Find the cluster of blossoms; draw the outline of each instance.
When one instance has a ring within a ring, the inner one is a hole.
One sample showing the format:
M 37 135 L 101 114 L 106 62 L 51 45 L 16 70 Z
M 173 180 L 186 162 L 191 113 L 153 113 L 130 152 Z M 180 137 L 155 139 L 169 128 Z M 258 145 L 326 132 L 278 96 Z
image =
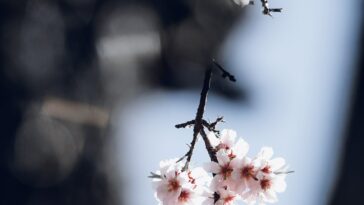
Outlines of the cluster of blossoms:
M 185 170 L 182 162 L 177 162 L 177 159 L 169 160 L 160 162 L 160 169 L 152 174 L 153 181 L 156 191 L 155 196 L 160 205 L 229 205 L 233 205 L 240 201 L 250 204 L 256 204 L 273 203 L 277 201 L 276 193 L 285 191 L 286 188 L 285 177 L 287 173 L 287 167 L 283 158 L 277 158 L 271 159 L 273 154 L 273 149 L 264 146 L 259 153 L 252 159 L 247 156 L 249 145 L 242 139 L 236 140 L 236 132 L 232 130 L 223 130 L 218 138 L 212 131 L 207 135 L 216 153 L 217 162 L 210 162 L 205 164 L 203 168 L 199 167 Z M 212 173 L 213 177 L 211 177 L 206 173 Z

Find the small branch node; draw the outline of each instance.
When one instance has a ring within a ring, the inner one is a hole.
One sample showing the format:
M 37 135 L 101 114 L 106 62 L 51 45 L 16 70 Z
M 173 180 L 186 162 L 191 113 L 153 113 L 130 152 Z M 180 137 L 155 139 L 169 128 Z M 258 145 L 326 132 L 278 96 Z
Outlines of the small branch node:
M 217 124 L 220 123 L 224 123 L 225 121 L 224 122 L 223 117 L 218 117 L 214 122 L 210 123 L 205 120 L 203 120 L 203 126 L 207 128 L 207 130 L 211 132 L 211 131 L 215 133 L 220 134 L 220 131 L 216 129 Z

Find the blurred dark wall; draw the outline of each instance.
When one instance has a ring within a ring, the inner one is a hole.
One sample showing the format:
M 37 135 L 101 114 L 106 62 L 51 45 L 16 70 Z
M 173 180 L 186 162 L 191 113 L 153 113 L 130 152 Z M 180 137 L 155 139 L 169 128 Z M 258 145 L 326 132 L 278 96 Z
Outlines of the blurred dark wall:
M 363 204 L 362 199 L 362 193 L 364 181 L 364 165 L 363 161 L 364 151 L 364 57 L 364 21 L 362 21 L 360 42 L 358 42 L 358 60 L 354 90 L 352 100 L 352 104 L 350 108 L 350 115 L 345 135 L 344 154 L 342 158 L 341 173 L 340 173 L 338 182 L 331 201 L 331 205 L 358 204 Z
M 40 112 L 40 107 L 48 95 L 69 100 L 98 105 L 102 103 L 98 100 L 102 94 L 100 87 L 97 67 L 94 66 L 95 52 L 93 25 L 93 18 L 96 7 L 101 1 L 88 1 L 95 5 L 90 9 L 87 3 L 78 7 L 64 1 L 13 1 L 1 1 L 0 6 L 0 66 L 0 88 L 1 92 L 0 111 L 0 157 L 0 205 L 41 204 L 108 204 L 110 195 L 106 174 L 99 171 L 98 163 L 103 147 L 103 128 L 87 125 L 82 125 L 59 119 L 55 119 Z M 74 148 L 76 136 L 84 138 L 82 151 Z M 78 12 L 84 12 L 91 17 L 87 20 L 83 20 L 82 16 L 78 16 Z M 87 90 L 81 87 L 87 84 Z M 58 22 L 59 18 L 65 21 Z

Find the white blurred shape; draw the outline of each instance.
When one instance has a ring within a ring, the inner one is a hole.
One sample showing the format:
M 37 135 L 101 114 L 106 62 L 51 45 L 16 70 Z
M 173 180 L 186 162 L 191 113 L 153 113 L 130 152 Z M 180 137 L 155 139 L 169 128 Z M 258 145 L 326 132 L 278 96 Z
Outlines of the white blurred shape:
M 101 58 L 109 63 L 120 64 L 120 65 L 133 62 L 134 63 L 143 58 L 144 57 L 154 56 L 159 53 L 160 49 L 160 38 L 158 33 L 150 31 L 146 32 L 129 35 L 125 35 L 110 37 L 105 37 L 101 39 L 98 45 L 97 49 L 98 53 Z
M 102 64 L 111 65 L 127 66 L 130 64 L 135 64 L 139 61 L 144 61 L 155 57 L 159 55 L 161 47 L 160 43 L 159 24 L 155 13 L 150 9 L 146 7 L 136 6 L 132 6 L 117 9 L 106 7 L 105 11 L 109 13 L 101 20 L 99 25 L 100 29 L 99 38 L 97 42 L 97 51 Z
M 160 55 L 161 45 L 159 30 L 159 21 L 154 11 L 146 7 L 138 6 L 127 6 L 120 8 L 112 5 L 104 8 L 104 15 L 100 19 L 98 25 L 97 52 L 100 64 L 102 79 L 105 89 L 107 101 L 111 104 L 115 104 L 121 100 L 129 98 L 137 92 L 142 83 L 138 74 L 143 67 L 154 60 Z

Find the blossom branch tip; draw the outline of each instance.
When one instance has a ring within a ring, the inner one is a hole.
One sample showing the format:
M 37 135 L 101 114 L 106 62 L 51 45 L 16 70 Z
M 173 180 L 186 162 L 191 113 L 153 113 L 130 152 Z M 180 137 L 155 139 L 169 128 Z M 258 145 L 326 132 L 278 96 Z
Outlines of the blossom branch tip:
M 273 173 L 277 175 L 286 174 L 290 174 L 296 172 L 294 171 L 285 171 L 281 172 L 275 172 Z
M 235 76 L 231 74 L 227 71 L 213 58 L 212 61 L 215 66 L 221 70 L 222 74 L 221 76 L 225 79 L 226 78 L 228 78 L 230 81 L 235 82 L 236 82 L 236 80 Z
M 179 129 L 180 128 L 186 128 L 187 126 L 191 126 L 195 124 L 195 120 L 189 120 L 191 121 L 187 121 L 187 122 L 175 125 L 175 128 Z
M 151 175 L 147 177 L 150 178 L 154 178 L 161 179 L 161 175 L 156 174 L 152 172 L 150 172 Z
M 283 8 L 269 8 L 269 12 L 282 12 Z
M 282 12 L 283 9 L 281 8 L 270 8 L 268 2 L 268 0 L 261 0 L 262 5 L 263 9 L 262 13 L 265 15 L 267 15 L 273 17 L 271 13 L 274 12 Z

